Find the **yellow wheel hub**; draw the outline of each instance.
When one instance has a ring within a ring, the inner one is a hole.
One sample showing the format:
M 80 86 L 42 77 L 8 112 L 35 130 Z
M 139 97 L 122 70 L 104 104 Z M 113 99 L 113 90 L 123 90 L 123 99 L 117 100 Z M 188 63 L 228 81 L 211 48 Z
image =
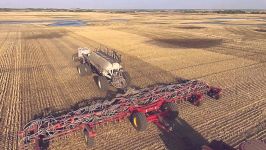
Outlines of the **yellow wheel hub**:
M 134 125 L 137 127 L 138 126 L 137 123 L 137 118 L 135 117 L 134 116 L 133 121 Z

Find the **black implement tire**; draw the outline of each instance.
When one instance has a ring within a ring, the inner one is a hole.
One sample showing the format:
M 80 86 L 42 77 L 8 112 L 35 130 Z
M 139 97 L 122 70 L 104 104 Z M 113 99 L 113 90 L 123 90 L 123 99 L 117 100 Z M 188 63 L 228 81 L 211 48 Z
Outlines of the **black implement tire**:
M 87 128 L 84 128 L 83 131 L 84 136 L 85 140 L 85 143 L 88 148 L 90 148 L 94 146 L 95 142 L 94 138 L 90 137 L 89 134 L 89 130 L 91 129 Z
M 87 74 L 85 70 L 85 66 L 86 68 L 85 64 L 80 64 L 77 68 L 78 72 L 80 76 L 85 76 Z
M 48 150 L 49 146 L 49 141 L 48 140 L 44 140 L 45 136 L 41 135 L 39 136 L 38 145 L 40 150 Z
M 131 78 L 128 72 L 123 72 L 123 76 L 126 81 L 127 85 L 127 87 L 130 86 L 131 80 Z
M 98 76 L 98 81 L 97 82 L 99 89 L 101 89 L 103 91 L 107 91 L 109 88 L 109 83 L 106 77 L 102 76 Z
M 85 65 L 85 71 L 87 75 L 91 75 L 92 73 L 92 69 L 90 65 L 86 64 Z
M 91 75 L 92 73 L 91 67 L 89 65 L 85 64 L 80 64 L 77 68 L 78 72 L 80 76 Z
M 194 105 L 195 106 L 201 106 L 203 101 L 200 100 L 197 95 L 192 95 L 188 101 Z
M 178 109 L 176 104 L 172 102 L 168 102 L 162 105 L 162 110 L 165 111 L 169 111 L 169 119 L 176 119 L 178 117 L 179 113 Z
M 76 53 L 72 55 L 72 60 L 76 62 L 79 60 L 78 57 L 78 53 Z
M 148 125 L 147 119 L 144 113 L 138 112 L 134 112 L 131 116 L 130 120 L 132 125 L 133 125 L 134 128 L 138 131 L 142 131 L 146 130 L 146 129 Z

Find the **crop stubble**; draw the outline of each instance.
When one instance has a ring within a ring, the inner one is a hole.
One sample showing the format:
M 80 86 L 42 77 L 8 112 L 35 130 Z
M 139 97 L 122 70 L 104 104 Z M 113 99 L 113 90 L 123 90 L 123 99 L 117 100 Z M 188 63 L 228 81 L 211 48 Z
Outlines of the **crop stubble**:
M 0 43 L 1 70 L 0 75 L 0 125 L 2 130 L 0 134 L 0 149 L 16 149 L 18 140 L 16 136 L 17 131 L 37 114 L 41 113 L 45 108 L 56 109 L 65 109 L 86 98 L 104 96 L 99 90 L 91 77 L 79 77 L 76 71 L 76 64 L 72 62 L 71 57 L 78 47 L 97 47 L 101 44 L 107 47 L 114 48 L 121 52 L 123 56 L 123 62 L 126 68 L 130 72 L 134 86 L 143 87 L 157 83 L 167 83 L 180 78 L 201 79 L 211 84 L 221 86 L 224 90 L 222 99 L 218 102 L 207 99 L 201 107 L 197 108 L 187 103 L 183 103 L 179 105 L 181 117 L 207 140 L 220 139 L 236 147 L 244 139 L 243 134 L 254 128 L 266 119 L 264 113 L 266 106 L 265 98 L 266 90 L 265 38 L 265 34 L 257 32 L 247 27 L 219 27 L 208 25 L 204 28 L 196 27 L 192 30 L 188 27 L 178 28 L 165 28 L 168 23 L 146 24 L 142 27 L 137 24 L 132 28 L 118 26 L 94 27 L 96 32 L 86 27 L 82 32 L 78 29 L 66 28 L 52 28 L 35 25 L 14 25 L 10 27 L 1 26 Z M 132 128 L 129 122 L 126 120 L 118 124 L 110 124 L 99 129 L 96 139 L 97 144 L 95 149 L 167 149 L 167 143 L 161 137 L 162 132 L 153 124 L 148 128 L 148 132 L 138 133 Z M 51 149 L 85 149 L 81 133 L 75 133 L 66 138 L 51 143 Z M 209 46 L 183 46 L 190 43 L 179 43 L 187 39 L 203 39 L 222 39 L 221 43 Z M 147 42 L 158 39 L 172 39 L 176 38 L 180 40 L 169 47 L 163 47 L 157 43 Z M 266 139 L 265 129 L 261 129 L 246 138 Z M 174 136 L 167 140 L 175 146 L 185 147 L 180 138 Z M 157 28 L 163 29 L 159 32 Z

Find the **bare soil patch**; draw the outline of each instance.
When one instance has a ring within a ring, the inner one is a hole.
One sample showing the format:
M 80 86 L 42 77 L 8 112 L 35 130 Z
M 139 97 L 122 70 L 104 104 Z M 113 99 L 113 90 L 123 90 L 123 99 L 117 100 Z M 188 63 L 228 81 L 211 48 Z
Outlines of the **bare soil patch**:
M 180 47 L 187 48 L 208 48 L 213 47 L 219 45 L 220 45 L 224 42 L 223 41 L 222 39 L 176 39 L 170 38 L 172 39 L 155 39 L 151 41 L 149 41 L 147 42 L 161 47 L 168 48 Z
M 32 35 L 29 35 L 25 38 L 28 39 L 51 39 L 60 38 L 66 35 L 66 32 L 47 32 L 49 33 L 39 32 L 41 33 L 37 33 Z
M 255 31 L 260 32 L 266 32 L 266 29 L 255 29 Z

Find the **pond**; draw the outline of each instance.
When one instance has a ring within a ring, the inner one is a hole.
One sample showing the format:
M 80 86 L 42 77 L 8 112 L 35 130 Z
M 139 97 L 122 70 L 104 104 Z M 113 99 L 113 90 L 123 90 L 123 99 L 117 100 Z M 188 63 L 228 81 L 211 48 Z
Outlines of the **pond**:
M 54 21 L 53 23 L 47 25 L 50 26 L 86 26 L 87 24 L 87 22 L 86 21 L 78 20 L 56 20 L 58 21 Z
M 59 20 L 32 20 L 28 21 L 20 20 L 4 20 L 0 21 L 0 24 L 28 24 L 43 23 L 47 24 L 49 26 L 85 26 L 87 25 L 87 21 L 77 20 L 70 20 L 64 19 L 66 20 L 61 19 Z
M 50 21 L 38 20 L 29 21 L 17 20 L 9 20 L 11 21 L 7 20 L 2 20 L 1 22 L 0 20 L 0 24 L 28 24 L 39 23 L 43 23 L 48 22 Z

